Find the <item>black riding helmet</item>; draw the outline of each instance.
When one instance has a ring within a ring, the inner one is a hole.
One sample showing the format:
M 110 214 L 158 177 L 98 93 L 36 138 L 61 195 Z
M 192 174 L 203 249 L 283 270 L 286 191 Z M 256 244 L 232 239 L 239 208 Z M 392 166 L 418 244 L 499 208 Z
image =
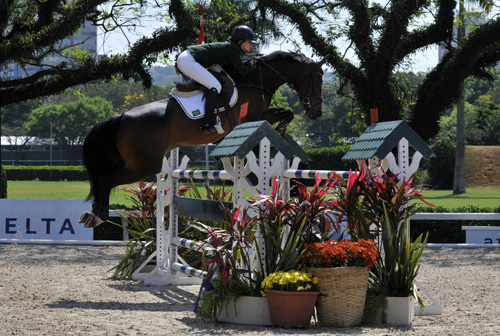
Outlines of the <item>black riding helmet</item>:
M 233 31 L 231 35 L 231 39 L 238 40 L 247 40 L 255 44 L 257 44 L 256 38 L 254 33 L 253 33 L 252 29 L 247 26 L 243 25 L 241 25 L 236 27 Z

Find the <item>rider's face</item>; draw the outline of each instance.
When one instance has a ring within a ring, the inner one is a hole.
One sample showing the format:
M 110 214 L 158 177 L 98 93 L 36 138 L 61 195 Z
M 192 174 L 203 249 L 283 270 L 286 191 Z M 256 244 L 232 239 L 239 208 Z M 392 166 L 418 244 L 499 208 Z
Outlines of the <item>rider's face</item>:
M 251 41 L 245 40 L 241 45 L 241 49 L 245 52 L 250 52 L 253 46 L 253 43 Z

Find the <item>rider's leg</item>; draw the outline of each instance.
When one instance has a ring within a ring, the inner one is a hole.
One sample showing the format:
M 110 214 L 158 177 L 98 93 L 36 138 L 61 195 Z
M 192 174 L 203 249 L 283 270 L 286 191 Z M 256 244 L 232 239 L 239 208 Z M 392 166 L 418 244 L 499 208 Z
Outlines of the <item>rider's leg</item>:
M 211 133 L 216 131 L 214 125 L 215 127 L 214 117 L 213 119 L 214 110 L 217 106 L 217 102 L 218 100 L 219 94 L 215 88 L 211 88 L 208 93 L 206 97 L 205 108 L 205 113 L 204 122 L 202 128 L 203 133 L 208 134 L 206 133 Z
M 186 75 L 208 88 L 209 91 L 205 99 L 205 119 L 202 128 L 204 133 L 208 133 L 215 132 L 213 116 L 213 112 L 217 105 L 217 100 L 222 88 L 221 83 L 206 69 L 194 59 L 188 50 L 186 50 L 178 56 L 177 63 L 178 68 Z
M 188 50 L 187 50 L 180 54 L 177 60 L 177 65 L 180 71 L 186 75 L 204 86 L 208 89 L 215 88 L 219 94 L 222 88 L 221 83 L 205 68 L 200 64 L 193 58 Z

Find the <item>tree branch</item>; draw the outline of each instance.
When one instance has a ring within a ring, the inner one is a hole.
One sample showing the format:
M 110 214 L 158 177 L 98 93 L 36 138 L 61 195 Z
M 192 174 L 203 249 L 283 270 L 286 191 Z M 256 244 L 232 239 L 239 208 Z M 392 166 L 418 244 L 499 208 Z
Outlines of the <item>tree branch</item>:
M 163 28 L 154 32 L 152 38 L 142 38 L 133 45 L 128 55 L 118 55 L 104 58 L 96 62 L 90 57 L 83 59 L 80 64 L 69 68 L 63 63 L 52 69 L 45 69 L 27 78 L 0 82 L 0 107 L 30 99 L 55 94 L 75 85 L 87 83 L 99 79 L 109 79 L 120 74 L 127 79 L 133 77 L 142 80 L 145 87 L 150 87 L 153 83 L 147 69 L 156 59 L 155 55 L 160 52 L 172 52 L 180 46 L 196 40 L 197 32 L 191 15 L 184 7 L 181 0 L 172 0 L 168 11 L 175 19 L 177 23 L 176 29 Z
M 417 103 L 412 114 L 412 125 L 424 139 L 428 139 L 436 134 L 439 130 L 437 122 L 442 113 L 458 101 L 461 96 L 460 83 L 470 76 L 484 76 L 486 66 L 494 66 L 500 59 L 500 24 L 500 18 L 480 26 L 474 30 L 459 48 L 450 51 L 437 66 L 434 70 L 429 73 L 417 92 Z

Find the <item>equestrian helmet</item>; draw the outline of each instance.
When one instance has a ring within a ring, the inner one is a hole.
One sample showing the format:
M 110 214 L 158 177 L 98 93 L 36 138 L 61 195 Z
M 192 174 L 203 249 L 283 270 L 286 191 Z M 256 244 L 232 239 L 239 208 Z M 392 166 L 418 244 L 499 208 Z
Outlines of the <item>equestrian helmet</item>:
M 241 25 L 236 27 L 233 31 L 231 35 L 231 39 L 247 40 L 255 44 L 257 44 L 256 38 L 254 33 L 250 27 L 243 25 Z

